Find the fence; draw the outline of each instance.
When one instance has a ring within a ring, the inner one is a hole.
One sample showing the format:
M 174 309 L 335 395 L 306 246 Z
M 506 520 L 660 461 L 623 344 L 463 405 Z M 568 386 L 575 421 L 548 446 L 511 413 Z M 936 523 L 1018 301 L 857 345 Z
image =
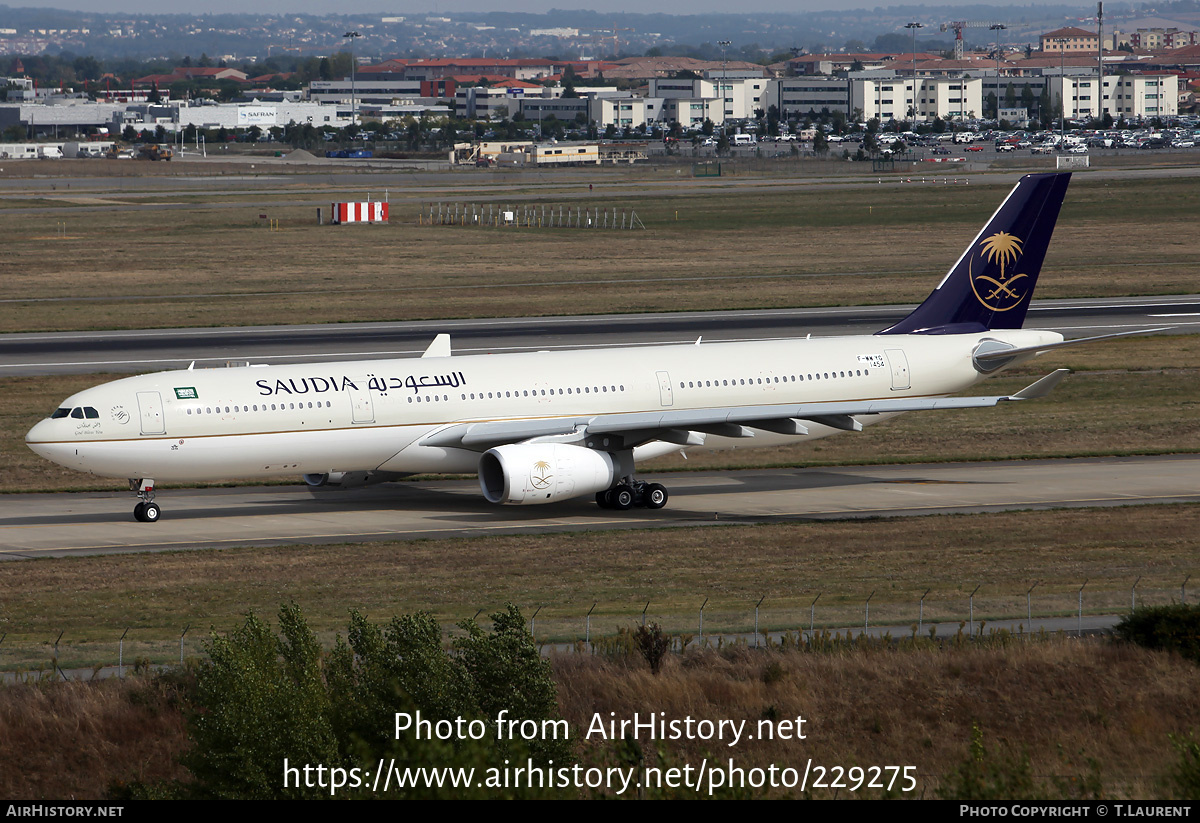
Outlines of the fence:
M 1137 606 L 1188 602 L 1190 574 L 1173 583 L 1161 578 L 1144 582 L 1144 578 L 1049 584 L 1034 580 L 1019 590 L 980 583 L 968 591 L 935 592 L 932 588 L 904 595 L 891 595 L 878 589 L 853 593 L 806 589 L 784 596 L 766 595 L 742 603 L 725 597 L 718 603 L 700 594 L 691 605 L 677 600 L 657 606 L 653 600 L 637 604 L 521 604 L 530 621 L 531 632 L 546 651 L 594 650 L 640 625 L 657 624 L 672 637 L 675 650 L 737 642 L 756 647 L 770 643 L 801 643 L 838 633 L 899 637 L 974 638 L 1001 628 L 1016 633 L 1058 632 L 1078 634 L 1104 629 Z M 86 637 L 72 637 L 65 629 L 38 636 L 11 627 L 0 635 L 0 671 L 54 678 L 123 675 L 133 670 L 180 662 L 203 654 L 206 634 L 192 629 L 215 621 L 196 617 L 174 629 L 163 627 L 88 629 Z M 465 618 L 479 619 L 502 605 L 493 603 L 469 614 L 439 615 L 450 637 L 460 630 L 449 627 Z M 318 633 L 326 644 L 345 626 Z M 223 631 L 233 628 L 234 619 L 218 628 Z
M 419 225 L 439 226 L 555 228 L 600 229 L 646 229 L 634 210 L 582 207 L 562 205 L 518 205 L 439 203 L 422 204 L 419 215 Z

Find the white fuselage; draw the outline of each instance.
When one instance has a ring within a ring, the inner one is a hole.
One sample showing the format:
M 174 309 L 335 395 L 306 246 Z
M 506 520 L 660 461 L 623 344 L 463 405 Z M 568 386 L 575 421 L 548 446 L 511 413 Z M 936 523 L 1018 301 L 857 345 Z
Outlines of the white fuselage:
M 883 335 L 512 354 L 435 357 L 160 372 L 123 379 L 80 392 L 62 403 L 68 415 L 39 422 L 25 438 L 35 452 L 62 465 L 103 476 L 185 481 L 363 471 L 404 472 L 475 472 L 480 453 L 469 449 L 422 445 L 421 441 L 452 424 L 580 417 L 603 414 L 951 395 L 980 380 L 971 353 L 981 339 L 995 339 L 1021 347 L 1059 342 L 1061 334 L 1021 329 L 964 335 Z M 761 446 L 823 437 L 839 430 L 813 424 L 805 436 L 758 433 L 746 440 L 709 436 L 704 448 Z M 679 445 L 651 443 L 634 452 L 637 459 L 680 449 Z

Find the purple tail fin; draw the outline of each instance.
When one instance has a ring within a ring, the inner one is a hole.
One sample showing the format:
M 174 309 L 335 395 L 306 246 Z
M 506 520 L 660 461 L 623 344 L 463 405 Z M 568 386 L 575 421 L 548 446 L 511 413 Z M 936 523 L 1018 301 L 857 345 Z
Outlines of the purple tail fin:
M 1022 327 L 1071 175 L 1067 173 L 1027 174 L 1019 182 L 936 289 L 906 318 L 878 334 L 943 334 L 968 333 L 992 329 L 1017 329 Z

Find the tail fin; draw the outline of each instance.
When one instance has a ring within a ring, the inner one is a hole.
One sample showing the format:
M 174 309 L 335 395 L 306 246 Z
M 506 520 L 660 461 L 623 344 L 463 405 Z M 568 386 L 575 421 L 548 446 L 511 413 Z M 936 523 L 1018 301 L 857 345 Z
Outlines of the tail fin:
M 1067 173 L 1025 174 L 938 286 L 921 305 L 903 320 L 878 334 L 945 334 L 978 332 L 990 329 L 1017 329 L 1022 327 L 1071 175 Z

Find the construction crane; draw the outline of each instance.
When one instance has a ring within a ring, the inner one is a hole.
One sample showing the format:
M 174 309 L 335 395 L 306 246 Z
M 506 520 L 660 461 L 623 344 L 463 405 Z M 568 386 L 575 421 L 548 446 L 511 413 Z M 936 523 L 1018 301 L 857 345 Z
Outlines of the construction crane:
M 613 45 L 613 52 L 614 56 L 619 56 L 619 32 L 625 31 L 630 32 L 635 30 L 632 28 L 618 28 L 614 22 L 613 28 L 595 30 L 590 34 L 590 38 L 599 44 L 603 44 L 611 40 Z
M 951 21 L 940 25 L 940 31 L 945 32 L 952 29 L 955 33 L 954 56 L 955 61 L 960 61 L 964 59 L 963 32 L 964 28 L 990 28 L 994 26 L 1007 28 L 1007 24 L 992 22 L 966 21 Z

